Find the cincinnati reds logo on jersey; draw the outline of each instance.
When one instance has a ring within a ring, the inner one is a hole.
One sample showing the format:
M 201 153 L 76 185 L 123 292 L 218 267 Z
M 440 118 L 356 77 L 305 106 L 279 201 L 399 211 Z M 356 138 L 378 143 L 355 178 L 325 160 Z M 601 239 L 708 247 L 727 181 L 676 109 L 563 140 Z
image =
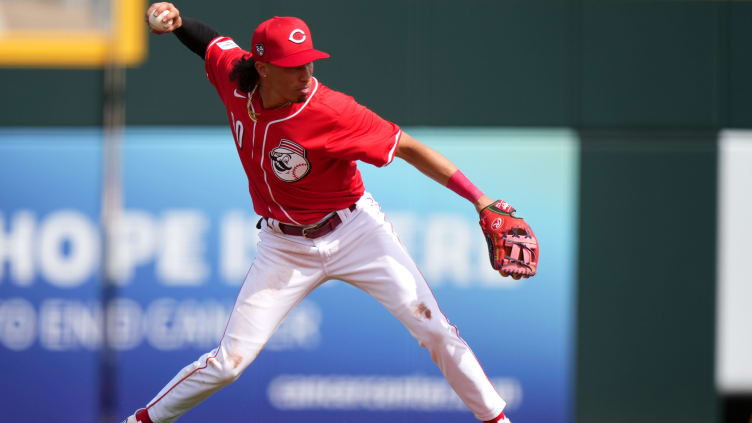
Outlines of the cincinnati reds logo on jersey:
M 272 163 L 272 168 L 276 176 L 280 179 L 286 182 L 294 182 L 299 180 L 306 176 L 309 171 L 311 166 L 306 156 L 306 150 L 298 144 L 288 139 L 281 139 L 280 144 L 269 153 Z

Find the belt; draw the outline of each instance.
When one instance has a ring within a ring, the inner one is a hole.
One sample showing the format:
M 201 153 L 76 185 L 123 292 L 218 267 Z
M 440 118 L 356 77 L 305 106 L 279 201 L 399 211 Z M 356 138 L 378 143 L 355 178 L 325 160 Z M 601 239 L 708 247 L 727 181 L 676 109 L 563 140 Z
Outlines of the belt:
M 312 239 L 321 237 L 331 232 L 342 223 L 340 216 L 336 212 L 333 215 L 321 222 L 312 226 L 299 226 L 279 223 L 279 228 L 282 233 L 289 235 L 302 236 L 306 238 Z M 352 213 L 356 208 L 356 204 L 352 204 L 348 208 Z

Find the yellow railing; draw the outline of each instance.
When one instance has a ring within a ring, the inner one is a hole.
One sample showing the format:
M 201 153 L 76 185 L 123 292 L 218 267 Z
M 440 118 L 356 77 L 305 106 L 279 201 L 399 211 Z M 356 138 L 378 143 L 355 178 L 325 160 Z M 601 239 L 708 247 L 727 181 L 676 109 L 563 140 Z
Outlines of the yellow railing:
M 9 29 L 0 33 L 0 66 L 13 67 L 100 67 L 111 61 L 122 66 L 135 66 L 144 61 L 147 51 L 147 27 L 143 20 L 146 3 L 142 0 L 111 0 L 111 20 L 110 31 L 89 29 L 75 30 L 19 30 Z

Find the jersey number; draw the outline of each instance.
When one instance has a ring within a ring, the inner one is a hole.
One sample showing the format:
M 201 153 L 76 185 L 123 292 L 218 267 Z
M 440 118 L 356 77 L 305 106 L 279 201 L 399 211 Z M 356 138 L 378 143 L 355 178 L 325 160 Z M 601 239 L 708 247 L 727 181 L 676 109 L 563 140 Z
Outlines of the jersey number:
M 236 142 L 238 149 L 242 149 L 244 128 L 241 120 L 235 120 L 234 113 L 231 112 L 232 124 L 232 129 L 233 129 Z

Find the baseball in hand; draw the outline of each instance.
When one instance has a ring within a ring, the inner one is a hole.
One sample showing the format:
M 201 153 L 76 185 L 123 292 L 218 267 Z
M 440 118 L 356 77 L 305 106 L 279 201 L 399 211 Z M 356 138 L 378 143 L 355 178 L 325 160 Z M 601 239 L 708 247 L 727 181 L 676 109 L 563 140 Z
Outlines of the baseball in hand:
M 149 15 L 149 24 L 151 28 L 157 31 L 164 32 L 168 31 L 169 26 L 172 25 L 173 21 L 172 19 L 166 22 L 166 23 L 161 20 L 170 12 L 168 10 L 164 10 L 159 16 L 155 16 L 156 11 Z

